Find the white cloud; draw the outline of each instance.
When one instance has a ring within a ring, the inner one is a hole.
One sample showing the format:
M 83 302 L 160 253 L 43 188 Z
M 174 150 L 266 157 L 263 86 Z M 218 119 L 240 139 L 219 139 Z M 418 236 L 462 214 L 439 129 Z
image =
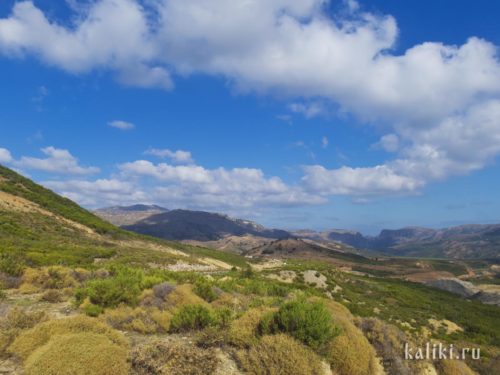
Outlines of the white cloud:
M 399 148 L 400 147 L 399 142 L 399 137 L 395 134 L 390 133 L 392 134 L 387 134 L 381 137 L 379 141 L 375 145 L 374 143 L 373 148 L 377 149 L 379 148 L 384 150 L 388 152 L 396 152 Z
M 357 168 L 343 167 L 338 169 L 330 170 L 318 165 L 304 167 L 305 171 L 305 175 L 303 181 L 307 190 L 313 192 L 325 195 L 374 195 L 405 192 L 412 192 L 420 188 L 423 184 L 416 179 L 409 176 L 400 175 L 390 167 L 385 165 L 380 165 L 369 168 Z
M 122 130 L 130 130 L 135 128 L 135 125 L 129 122 L 119 120 L 115 120 L 108 123 L 108 126 L 116 128 Z
M 173 163 L 180 164 L 192 164 L 194 161 L 191 152 L 187 151 L 181 150 L 172 151 L 168 149 L 157 149 L 151 148 L 144 152 L 143 154 L 156 156 L 160 158 L 167 158 L 171 159 Z
M 143 160 L 139 160 L 123 164 L 119 167 L 122 172 L 122 178 L 128 180 L 140 178 L 153 178 L 155 182 L 152 194 L 156 201 L 169 207 L 176 206 L 205 209 L 228 209 L 271 206 L 290 206 L 316 204 L 325 202 L 324 198 L 305 192 L 299 187 L 286 185 L 279 177 L 266 177 L 260 169 L 243 168 L 225 169 L 226 168 L 209 169 L 196 165 L 180 165 L 176 166 L 163 163 L 156 164 Z
M 11 160 L 8 162 L 15 167 L 21 169 L 45 171 L 49 173 L 81 175 L 94 174 L 100 171 L 98 167 L 84 167 L 80 166 L 77 159 L 67 150 L 54 148 L 53 146 L 40 149 L 48 158 L 37 158 L 24 156 L 17 160 Z
M 500 119 L 497 115 L 500 98 L 500 66 L 495 45 L 483 39 L 471 38 L 461 45 L 447 45 L 437 42 L 425 42 L 414 46 L 400 54 L 393 53 L 399 31 L 395 19 L 390 16 L 364 12 L 356 1 L 345 0 L 347 12 L 333 17 L 325 10 L 326 0 L 256 0 L 243 2 L 230 0 L 160 0 L 141 4 L 135 0 L 98 0 L 77 11 L 74 24 L 67 26 L 52 21 L 30 1 L 16 3 L 10 16 L 0 20 L 0 53 L 15 57 L 30 54 L 74 74 L 103 68 L 114 72 L 122 83 L 144 87 L 172 88 L 171 73 L 185 75 L 201 73 L 225 77 L 241 91 L 275 94 L 290 99 L 292 109 L 311 118 L 319 113 L 314 103 L 328 103 L 334 110 L 353 114 L 362 121 L 377 126 L 382 136 L 379 146 L 395 154 L 394 159 L 375 167 L 328 169 L 317 167 L 306 169 L 305 181 L 316 190 L 366 195 L 415 191 L 434 181 L 484 168 L 500 153 L 497 142 L 500 131 Z M 320 189 L 320 180 L 326 184 Z
M 156 46 L 152 43 L 147 19 L 144 8 L 135 0 L 100 0 L 87 7 L 81 7 L 73 25 L 66 27 L 48 19 L 46 15 L 30 1 L 23 1 L 15 4 L 9 18 L 0 19 L 0 52 L 13 56 L 21 56 L 28 53 L 34 54 L 47 64 L 57 66 L 71 73 L 82 73 L 102 68 L 114 71 L 122 82 L 143 87 L 171 88 L 172 84 L 169 75 L 164 68 L 157 66 L 154 62 Z
M 7 163 L 11 162 L 12 158 L 11 154 L 8 150 L 4 148 L 0 148 L 0 163 Z
M 412 145 L 400 151 L 400 157 L 383 165 L 365 168 L 352 168 L 346 167 L 330 170 L 320 166 L 305 167 L 304 183 L 308 189 L 325 194 L 341 194 L 368 195 L 417 192 L 428 183 L 443 180 L 450 176 L 465 175 L 473 171 L 478 170 L 493 162 L 495 158 L 500 152 L 500 100 L 493 100 L 472 106 L 468 110 L 445 119 L 434 127 L 408 129 L 404 135 Z
M 289 109 L 293 112 L 302 114 L 305 117 L 309 119 L 315 117 L 325 114 L 327 110 L 324 104 L 319 102 L 313 102 L 311 103 L 293 103 L 289 105 Z
M 129 182 L 116 179 L 99 179 L 94 181 L 78 180 L 56 181 L 46 181 L 41 184 L 56 191 L 62 195 L 83 205 L 91 207 L 98 207 L 115 205 L 143 203 L 149 203 L 149 198 L 145 193 Z

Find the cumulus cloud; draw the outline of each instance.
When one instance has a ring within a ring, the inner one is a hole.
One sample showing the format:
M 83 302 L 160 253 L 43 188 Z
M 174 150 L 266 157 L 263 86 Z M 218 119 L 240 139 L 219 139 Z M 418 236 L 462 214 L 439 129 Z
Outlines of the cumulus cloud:
M 414 178 L 398 174 L 395 170 L 388 166 L 384 165 L 380 165 L 369 168 L 359 168 L 343 167 L 338 169 L 330 170 L 318 165 L 304 167 L 306 175 L 302 178 L 307 190 L 326 195 L 375 195 L 391 193 L 408 192 L 412 192 L 423 186 L 421 182 Z
M 42 153 L 46 155 L 46 158 L 39 158 L 23 156 L 19 160 L 15 160 L 10 157 L 5 162 L 19 169 L 26 170 L 36 170 L 50 173 L 54 173 L 66 175 L 85 175 L 98 173 L 100 170 L 96 167 L 84 167 L 78 164 L 78 160 L 67 150 L 55 148 L 51 146 L 41 149 Z M 7 156 L 11 155 L 7 150 L 3 149 L 2 150 L 7 151 Z
M 36 55 L 47 64 L 56 66 L 72 73 L 83 73 L 102 68 L 114 71 L 122 83 L 147 87 L 171 88 L 172 84 L 168 72 L 154 63 L 156 47 L 150 39 L 150 32 L 144 8 L 135 0 L 100 0 L 87 7 L 79 8 L 74 24 L 66 26 L 53 21 L 30 1 L 17 2 L 13 7 L 11 16 L 0 20 L 0 51 L 10 56 L 21 56 L 28 53 Z
M 83 205 L 91 207 L 143 203 L 148 203 L 150 198 L 136 186 L 129 182 L 116 179 L 98 179 L 93 181 L 83 180 L 76 180 L 58 181 L 50 180 L 43 182 L 43 185 L 58 192 L 58 193 Z
M 243 208 L 263 206 L 292 206 L 325 203 L 324 198 L 306 192 L 298 186 L 290 186 L 286 184 L 278 177 L 266 177 L 260 169 L 244 168 L 224 169 L 226 168 L 208 169 L 198 165 L 172 165 L 165 163 L 156 164 L 145 160 L 138 160 L 133 162 L 123 164 L 119 166 L 122 177 L 126 179 L 147 178 L 152 178 L 156 181 L 152 193 L 156 201 L 169 206 L 177 206 L 208 209 L 227 208 Z
M 399 148 L 400 147 L 399 142 L 399 138 L 396 134 L 390 133 L 392 134 L 387 134 L 381 137 L 379 141 L 375 144 L 373 146 L 374 149 L 380 149 L 384 150 L 388 152 L 396 152 Z
M 171 159 L 173 163 L 180 164 L 192 164 L 194 161 L 191 152 L 187 151 L 181 150 L 172 151 L 168 149 L 160 149 L 150 148 L 143 153 L 147 155 L 152 155 L 161 158 L 167 158 Z
M 368 13 L 354 0 L 345 1 L 347 11 L 334 17 L 327 12 L 328 0 L 256 0 L 243 2 L 230 0 L 162 0 L 141 3 L 136 0 L 98 0 L 76 10 L 75 21 L 70 25 L 52 20 L 30 1 L 17 2 L 7 18 L 0 19 L 0 53 L 10 56 L 35 55 L 46 63 L 73 73 L 82 73 L 98 69 L 111 70 L 122 83 L 142 87 L 172 88 L 172 74 L 187 76 L 200 73 L 225 77 L 240 91 L 275 94 L 290 99 L 292 109 L 310 118 L 319 112 L 309 103 L 327 103 L 337 111 L 353 114 L 361 121 L 376 126 L 381 133 L 380 147 L 395 154 L 393 159 L 377 166 L 351 167 L 329 170 L 320 166 L 311 166 L 305 170 L 304 184 L 316 191 L 373 195 L 417 191 L 429 183 L 484 168 L 500 153 L 497 143 L 500 132 L 500 121 L 497 115 L 500 98 L 500 67 L 495 44 L 473 36 L 460 46 L 426 41 L 398 54 L 393 52 L 399 32 L 396 20 L 390 15 Z
M 116 128 L 122 130 L 130 130 L 135 128 L 135 125 L 129 122 L 124 121 L 120 120 L 116 120 L 108 122 L 108 126 Z
M 4 148 L 0 148 L 0 163 L 9 163 L 12 159 L 12 157 L 10 151 Z

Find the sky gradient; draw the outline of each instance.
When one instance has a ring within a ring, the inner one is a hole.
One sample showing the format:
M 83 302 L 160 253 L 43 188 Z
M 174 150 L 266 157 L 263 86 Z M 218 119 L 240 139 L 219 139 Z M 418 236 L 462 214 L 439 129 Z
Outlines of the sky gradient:
M 474 3 L 437 0 L 430 5 L 421 1 L 372 1 L 270 0 L 229 1 L 178 0 L 12 1 L 0 2 L 0 162 L 89 208 L 139 203 L 222 212 L 281 228 L 350 228 L 375 235 L 380 229 L 413 226 L 441 227 L 471 223 L 500 222 L 500 166 L 500 63 L 498 57 L 500 3 L 483 0 Z

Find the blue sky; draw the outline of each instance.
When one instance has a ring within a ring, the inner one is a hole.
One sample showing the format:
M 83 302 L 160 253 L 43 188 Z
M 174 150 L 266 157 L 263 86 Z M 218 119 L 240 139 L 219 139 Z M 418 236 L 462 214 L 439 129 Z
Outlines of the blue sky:
M 368 233 L 411 225 L 440 227 L 470 223 L 500 222 L 500 199 L 497 191 L 500 180 L 500 65 L 497 54 L 500 38 L 497 23 L 500 5 L 490 1 L 436 1 L 431 5 L 421 1 L 387 1 L 255 0 L 244 3 L 226 0 L 182 0 L 12 1 L 0 2 L 0 162 L 91 208 L 116 204 L 155 203 L 167 207 L 219 211 L 283 228 L 353 228 Z

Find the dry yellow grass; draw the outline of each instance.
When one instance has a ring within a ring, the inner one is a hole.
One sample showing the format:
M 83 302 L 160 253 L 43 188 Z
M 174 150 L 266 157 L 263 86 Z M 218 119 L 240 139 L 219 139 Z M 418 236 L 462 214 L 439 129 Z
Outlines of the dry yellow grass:
M 288 335 L 278 334 L 279 335 L 263 336 L 259 343 L 247 350 L 241 350 L 236 354 L 238 362 L 247 375 L 320 375 L 324 373 L 320 358 L 308 348 Z
M 31 328 L 40 322 L 46 319 L 46 314 L 43 312 L 28 312 L 18 307 L 16 307 L 9 310 L 5 316 L 0 319 L 0 356 L 3 356 L 10 345 L 18 334 L 23 330 Z
M 250 309 L 239 318 L 233 321 L 229 329 L 228 338 L 230 343 L 238 347 L 248 347 L 257 343 L 257 331 L 260 321 L 265 315 L 276 311 L 276 309 L 265 307 Z
M 364 335 L 354 324 L 354 317 L 346 307 L 334 301 L 324 301 L 326 305 L 332 314 L 333 321 L 342 329 L 341 334 L 334 339 L 329 346 L 327 355 L 333 370 L 337 371 L 339 375 L 371 375 L 375 373 L 380 366 L 374 349 Z
M 29 356 L 25 362 L 25 375 L 123 375 L 128 373 L 129 367 L 127 360 L 128 354 L 127 349 L 112 342 L 109 338 L 104 335 L 88 332 L 83 333 L 58 335 L 53 336 L 46 344 L 36 350 Z
M 104 314 L 100 315 L 99 319 L 116 329 L 130 331 L 134 331 L 145 334 L 160 333 L 165 333 L 169 331 L 172 314 L 167 311 L 162 311 L 157 308 L 145 308 L 141 307 L 133 308 L 121 304 L 118 308 L 110 310 L 106 310 Z
M 22 359 L 25 360 L 37 349 L 43 346 L 54 336 L 59 335 L 83 333 L 91 333 L 100 334 L 106 337 L 112 342 L 123 347 L 127 347 L 128 343 L 123 335 L 96 319 L 84 316 L 77 316 L 75 317 L 48 321 L 40 324 L 31 329 L 21 333 L 8 348 L 9 352 L 16 355 Z
M 183 284 L 177 286 L 171 293 L 166 296 L 165 301 L 166 308 L 171 310 L 180 307 L 188 305 L 199 305 L 208 306 L 207 302 L 195 294 L 192 289 L 192 286 L 188 284 Z
M 373 375 L 378 367 L 378 363 L 375 351 L 363 334 L 353 323 L 345 319 L 341 318 L 335 320 L 342 328 L 342 333 L 334 339 L 329 346 L 328 351 L 328 356 L 331 366 L 341 375 Z
M 26 268 L 22 277 L 22 283 L 19 289 L 21 293 L 26 293 L 26 294 L 38 292 L 38 291 L 48 289 L 59 289 L 73 287 L 77 285 L 77 281 L 75 279 L 73 270 L 60 266 L 50 266 L 52 267 L 32 268 Z
M 469 368 L 465 362 L 457 360 L 445 360 L 436 362 L 436 367 L 441 375 L 476 375 L 476 373 Z

